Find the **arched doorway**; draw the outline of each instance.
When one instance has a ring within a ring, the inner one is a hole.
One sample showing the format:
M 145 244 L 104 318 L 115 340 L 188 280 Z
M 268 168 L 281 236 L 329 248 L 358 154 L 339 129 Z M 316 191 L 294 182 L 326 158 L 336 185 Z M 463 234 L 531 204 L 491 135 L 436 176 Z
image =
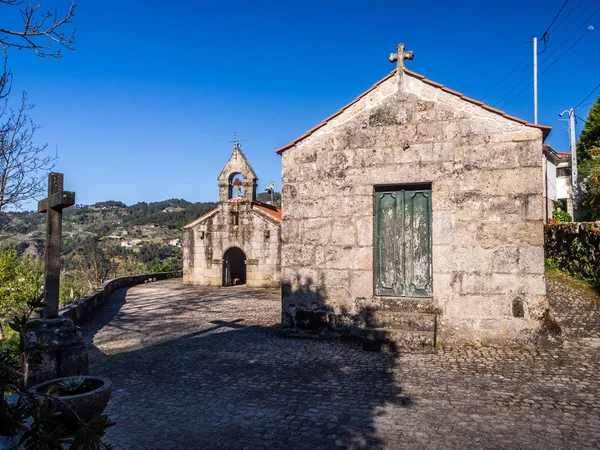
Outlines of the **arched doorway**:
M 223 259 L 223 286 L 230 286 L 244 284 L 246 283 L 246 257 L 244 253 L 240 248 L 232 247 L 225 252 Z

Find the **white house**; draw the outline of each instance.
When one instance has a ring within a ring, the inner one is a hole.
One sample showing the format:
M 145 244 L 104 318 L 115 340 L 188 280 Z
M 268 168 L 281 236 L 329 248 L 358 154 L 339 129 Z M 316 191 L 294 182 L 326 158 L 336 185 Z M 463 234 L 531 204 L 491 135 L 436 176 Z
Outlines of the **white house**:
M 546 221 L 552 217 L 552 213 L 555 208 L 553 202 L 558 200 L 562 201 L 565 209 L 573 217 L 572 185 L 571 170 L 571 153 L 556 152 L 550 145 L 543 144 L 543 153 L 545 161 L 545 213 Z

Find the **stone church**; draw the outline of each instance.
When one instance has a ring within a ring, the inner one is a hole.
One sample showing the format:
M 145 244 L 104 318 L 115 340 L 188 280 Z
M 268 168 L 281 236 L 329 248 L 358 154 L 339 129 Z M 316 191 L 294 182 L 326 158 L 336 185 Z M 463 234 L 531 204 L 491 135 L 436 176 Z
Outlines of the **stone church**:
M 289 332 L 323 328 L 362 334 L 367 343 L 389 342 L 401 348 L 432 349 L 438 342 L 477 341 L 488 342 L 527 341 L 542 334 L 544 319 L 548 314 L 544 276 L 542 143 L 550 132 L 550 127 L 531 124 L 461 94 L 405 68 L 404 60 L 413 58 L 400 44 L 397 53 L 389 56 L 398 67 L 364 93 L 300 137 L 276 151 L 282 156 L 282 196 L 285 206 L 282 228 L 282 327 Z
M 245 284 L 252 287 L 281 287 L 280 230 L 282 212 L 280 208 L 256 201 L 256 193 L 258 177 L 241 150 L 240 145 L 236 141 L 232 154 L 218 177 L 219 187 L 219 199 L 218 206 L 204 215 L 184 226 L 183 261 L 183 284 L 214 286 L 228 286 Z

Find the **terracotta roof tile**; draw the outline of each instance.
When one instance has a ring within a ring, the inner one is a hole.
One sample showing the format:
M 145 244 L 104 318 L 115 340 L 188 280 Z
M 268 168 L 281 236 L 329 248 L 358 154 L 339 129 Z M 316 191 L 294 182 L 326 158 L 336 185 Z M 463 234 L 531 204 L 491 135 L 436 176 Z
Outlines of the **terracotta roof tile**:
M 424 76 L 405 68 L 404 72 L 409 75 L 421 80 L 427 84 L 441 89 L 466 101 L 482 107 L 491 112 L 498 114 L 507 119 L 515 121 L 524 125 L 541 129 L 543 134 L 543 139 L 545 139 L 551 131 L 552 127 L 543 125 L 529 123 L 525 120 L 509 115 L 502 111 L 484 104 L 484 103 L 447 88 L 442 84 L 429 80 Z M 396 70 L 393 71 L 377 82 L 369 89 L 361 94 L 354 100 L 332 115 L 326 118 L 320 123 L 289 143 L 276 150 L 276 153 L 280 154 L 284 151 L 290 148 L 307 137 L 315 131 L 325 125 L 327 122 L 340 114 L 352 105 L 364 97 L 369 93 L 375 89 L 381 84 L 395 75 Z
M 422 81 L 427 84 L 438 88 L 444 88 L 444 85 L 433 81 L 426 78 L 422 78 Z
M 449 93 L 460 97 L 464 96 L 461 92 L 455 91 L 446 87 L 443 87 L 442 90 Z
M 563 159 L 570 159 L 571 157 L 571 153 L 563 152 L 556 152 L 559 157 Z
M 271 205 L 265 204 L 261 202 L 254 202 L 253 205 L 258 209 L 268 214 L 276 219 L 280 221 L 282 220 L 282 209 Z

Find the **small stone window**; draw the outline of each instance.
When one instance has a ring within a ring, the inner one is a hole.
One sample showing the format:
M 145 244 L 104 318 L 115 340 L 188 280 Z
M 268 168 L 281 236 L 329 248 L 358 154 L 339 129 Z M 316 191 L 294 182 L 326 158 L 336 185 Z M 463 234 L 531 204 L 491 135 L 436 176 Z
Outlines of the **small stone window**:
M 232 224 L 235 226 L 239 225 L 239 212 L 232 212 Z

